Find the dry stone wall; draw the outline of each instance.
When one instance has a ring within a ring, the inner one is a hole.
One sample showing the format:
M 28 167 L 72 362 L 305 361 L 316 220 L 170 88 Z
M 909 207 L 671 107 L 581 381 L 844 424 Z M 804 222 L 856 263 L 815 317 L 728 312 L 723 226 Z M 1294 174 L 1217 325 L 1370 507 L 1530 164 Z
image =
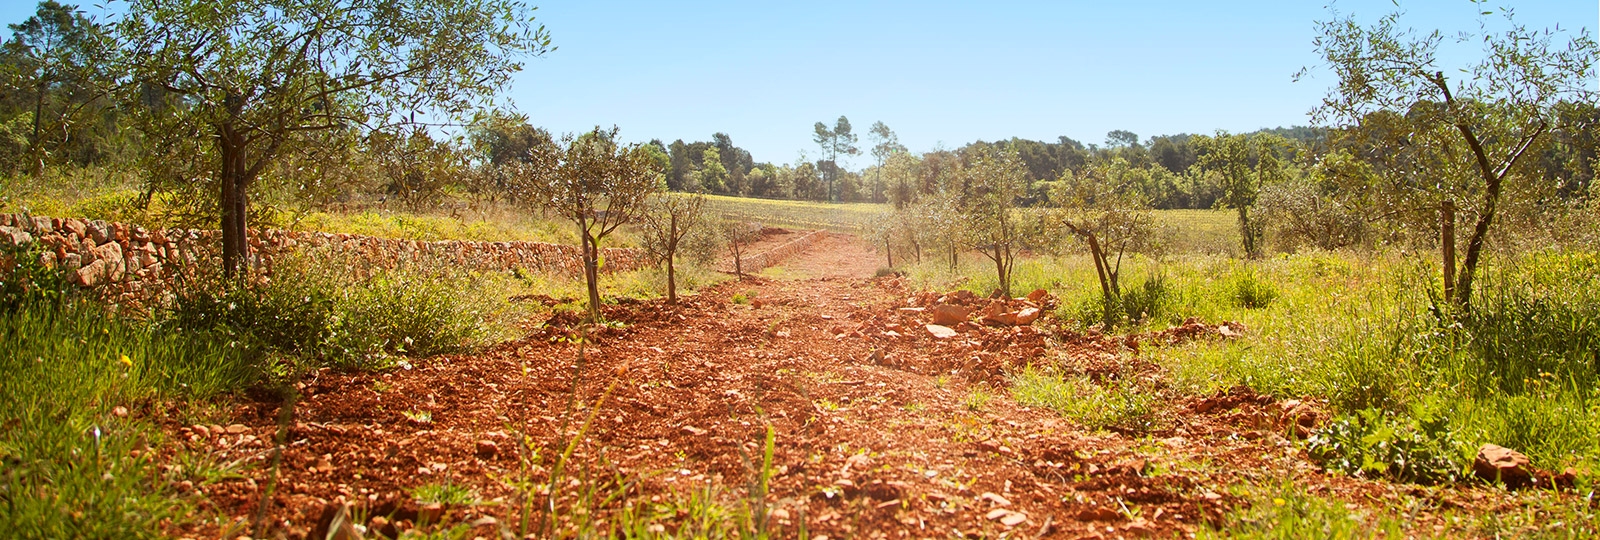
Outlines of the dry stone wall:
M 743 256 L 740 265 L 748 272 L 758 272 L 764 269 L 778 264 L 787 258 L 808 248 L 817 242 L 827 237 L 828 231 L 819 229 L 808 232 L 790 241 L 765 251 Z M 733 271 L 731 260 L 728 264 L 727 272 Z
M 57 218 L 19 214 L 0 214 L 0 243 L 23 245 L 38 244 L 41 264 L 65 269 L 73 283 L 86 288 L 101 288 L 114 295 L 138 296 L 171 287 L 188 269 L 220 267 L 221 236 L 219 231 L 184 229 L 150 230 L 125 224 L 75 218 Z M 534 242 L 416 241 L 333 233 L 267 230 L 250 232 L 252 266 L 269 273 L 274 262 L 298 250 L 314 249 L 364 265 L 358 272 L 422 263 L 436 264 L 477 271 L 506 271 L 523 270 L 574 276 L 581 275 L 580 249 L 572 246 Z M 605 271 L 624 271 L 642 268 L 652 264 L 643 249 L 605 248 Z

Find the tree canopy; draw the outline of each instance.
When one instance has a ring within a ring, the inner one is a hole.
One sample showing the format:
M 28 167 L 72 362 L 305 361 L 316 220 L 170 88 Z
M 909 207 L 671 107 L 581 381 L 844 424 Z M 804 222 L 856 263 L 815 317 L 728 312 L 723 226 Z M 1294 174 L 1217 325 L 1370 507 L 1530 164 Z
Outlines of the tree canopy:
M 308 133 L 349 129 L 375 129 L 399 123 L 415 123 L 418 112 L 440 118 L 466 114 L 480 107 L 521 67 L 520 58 L 551 50 L 545 28 L 534 24 L 530 7 L 511 0 L 358 0 L 299 2 L 283 0 L 239 0 L 222 4 L 201 0 L 133 0 L 118 26 L 137 103 L 148 113 L 145 133 L 151 140 L 152 159 L 169 162 L 155 169 L 170 173 L 156 179 L 173 187 L 195 190 L 217 189 L 223 236 L 223 268 L 231 274 L 247 257 L 246 226 L 251 185 L 283 154 L 308 141 Z M 204 186 L 195 186 L 192 178 L 205 178 Z
M 1570 34 L 1556 29 L 1531 29 L 1516 23 L 1511 9 L 1503 10 L 1503 28 L 1496 30 L 1486 22 L 1479 30 L 1454 37 L 1460 44 L 1481 46 L 1481 57 L 1458 71 L 1443 64 L 1437 51 L 1447 38 L 1439 31 L 1421 34 L 1400 24 L 1401 13 L 1389 14 L 1368 27 L 1349 16 L 1337 15 L 1318 24 L 1317 50 L 1339 79 L 1314 115 L 1320 121 L 1346 128 L 1346 135 L 1359 139 L 1367 157 L 1394 188 L 1385 195 L 1401 212 L 1425 214 L 1443 201 L 1460 202 L 1473 222 L 1459 280 L 1454 285 L 1455 305 L 1466 307 L 1487 236 L 1496 219 L 1508 182 L 1533 182 L 1539 179 L 1522 167 L 1534 161 L 1528 158 L 1566 118 L 1559 113 L 1564 103 L 1593 103 L 1595 95 L 1597 43 L 1587 34 Z

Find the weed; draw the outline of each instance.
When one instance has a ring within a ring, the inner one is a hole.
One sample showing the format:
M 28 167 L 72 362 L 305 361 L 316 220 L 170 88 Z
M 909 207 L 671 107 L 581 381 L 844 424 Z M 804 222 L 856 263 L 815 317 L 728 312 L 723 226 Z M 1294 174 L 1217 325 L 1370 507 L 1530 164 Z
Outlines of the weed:
M 216 331 L 227 335 L 253 350 L 321 363 L 368 369 L 387 368 L 398 354 L 424 356 L 457 351 L 481 342 L 486 334 L 483 325 L 487 305 L 483 300 L 485 282 L 474 275 L 440 269 L 411 268 L 379 271 L 368 278 L 350 274 L 341 261 L 315 261 L 312 253 L 296 259 L 280 261 L 272 278 L 244 283 L 204 276 L 180 291 L 162 323 L 180 329 Z
M 173 496 L 153 459 L 161 442 L 160 431 L 140 416 L 139 411 L 160 408 L 159 401 L 203 400 L 240 389 L 258 377 L 239 351 L 205 333 L 172 334 L 110 317 L 98 306 L 25 303 L 18 310 L 0 313 L 0 426 L 0 458 L 7 464 L 0 474 L 0 522 L 11 536 L 46 538 L 141 538 L 157 536 L 162 521 L 183 518 L 187 504 Z M 209 465 L 191 456 L 187 466 L 203 480 L 226 476 L 226 467 Z M 135 412 L 125 417 L 111 414 L 116 406 Z
M 1339 416 L 1307 440 L 1307 452 L 1325 467 L 1355 475 L 1393 478 L 1408 481 L 1426 483 L 1461 481 L 1469 476 L 1471 448 L 1463 445 L 1449 429 L 1448 421 L 1433 411 L 1416 411 L 1412 415 L 1402 416 L 1376 409 L 1366 409 L 1354 415 Z
M 230 479 L 244 478 L 240 471 L 241 462 L 237 461 L 223 461 L 214 454 L 207 452 L 184 451 L 177 454 L 171 473 L 175 481 L 185 479 L 201 485 L 211 484 Z
M 43 252 L 36 245 L 25 247 L 6 242 L 0 244 L 0 312 L 15 312 L 28 305 L 57 305 L 69 299 L 75 289 L 62 271 L 44 266 L 38 262 Z
M 1061 374 L 1031 366 L 1011 376 L 1011 392 L 1017 401 L 1025 405 L 1050 408 L 1091 429 L 1114 427 L 1129 429 L 1147 429 L 1151 421 L 1154 397 L 1149 392 L 1120 380 L 1110 380 L 1097 384 L 1086 376 Z
M 450 482 L 430 483 L 415 487 L 411 491 L 412 497 L 420 504 L 438 504 L 450 506 L 469 506 L 477 503 L 477 495 L 471 488 Z
M 1197 532 L 1196 538 L 1293 539 L 1307 538 L 1346 539 L 1379 537 L 1394 538 L 1404 537 L 1401 521 L 1382 516 L 1374 517 L 1348 507 L 1339 501 L 1310 495 L 1291 483 L 1251 493 L 1252 504 L 1239 508 L 1225 518 L 1222 531 L 1206 526 Z
M 972 387 L 962 401 L 964 407 L 970 411 L 980 411 L 984 409 L 993 398 L 993 394 L 985 387 L 980 385 Z
M 1123 293 L 1120 299 L 1120 317 L 1124 320 L 1137 323 L 1157 319 L 1163 317 L 1168 309 L 1173 292 L 1164 275 L 1158 274 L 1147 279 L 1138 286 Z
M 1263 309 L 1269 306 L 1279 295 L 1277 289 L 1260 277 L 1254 269 L 1247 268 L 1236 273 L 1232 280 L 1228 283 L 1229 297 L 1236 306 L 1248 309 Z
M 1128 324 L 1136 325 L 1163 318 L 1169 310 L 1174 292 L 1163 275 L 1158 274 L 1145 280 L 1135 287 L 1123 291 L 1120 297 L 1104 298 L 1098 294 L 1084 299 L 1077 304 L 1074 312 L 1070 314 L 1069 318 L 1087 323 L 1100 323 L 1106 328 L 1112 328 Z

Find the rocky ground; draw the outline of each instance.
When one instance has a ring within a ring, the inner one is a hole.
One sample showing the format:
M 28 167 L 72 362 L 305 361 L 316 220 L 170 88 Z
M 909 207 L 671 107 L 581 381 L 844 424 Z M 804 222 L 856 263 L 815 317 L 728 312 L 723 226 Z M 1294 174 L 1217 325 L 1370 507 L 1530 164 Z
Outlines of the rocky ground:
M 694 498 L 707 493 L 728 508 L 749 508 L 743 494 L 762 477 L 763 448 L 770 427 L 774 442 L 764 514 L 774 537 L 880 538 L 979 537 L 1068 538 L 1185 536 L 1252 501 L 1232 486 L 1290 482 L 1311 493 L 1343 500 L 1352 511 L 1419 499 L 1431 505 L 1411 516 L 1407 526 L 1424 535 L 1452 530 L 1440 508 L 1495 508 L 1509 495 L 1489 489 L 1431 488 L 1358 480 L 1321 472 L 1292 440 L 1323 417 L 1315 400 L 1277 400 L 1242 390 L 1193 398 L 1163 392 L 1157 420 L 1141 431 L 1088 431 L 1052 411 L 1021 406 L 1008 395 L 1006 371 L 1030 363 L 1103 377 L 1144 377 L 1160 391 L 1161 369 L 1136 360 L 1131 350 L 1191 339 L 1249 339 L 1238 325 L 1193 323 L 1156 334 L 1114 337 L 1073 333 L 1026 310 L 1049 311 L 1049 296 L 1005 301 L 911 290 L 900 277 L 871 278 L 879 257 L 849 237 L 832 235 L 763 277 L 725 283 L 671 306 L 659 301 L 609 306 L 605 316 L 616 323 L 582 339 L 561 316 L 531 336 L 475 354 L 431 358 L 385 373 L 316 372 L 302 383 L 291 420 L 280 424 L 281 402 L 269 396 L 237 405 L 233 426 L 167 426 L 190 449 L 223 462 L 241 459 L 240 476 L 188 489 L 225 518 L 187 535 L 256 534 L 325 538 L 329 528 L 391 535 L 428 521 L 471 526 L 469 537 L 519 536 L 522 516 L 543 516 L 524 502 L 546 504 L 550 477 L 569 440 L 578 437 L 555 488 L 564 526 L 615 523 L 624 505 L 660 510 L 655 531 L 671 532 L 696 520 Z M 471 488 L 477 504 L 419 505 L 411 491 L 418 486 L 448 484 Z M 284 444 L 278 468 L 270 447 L 281 425 Z

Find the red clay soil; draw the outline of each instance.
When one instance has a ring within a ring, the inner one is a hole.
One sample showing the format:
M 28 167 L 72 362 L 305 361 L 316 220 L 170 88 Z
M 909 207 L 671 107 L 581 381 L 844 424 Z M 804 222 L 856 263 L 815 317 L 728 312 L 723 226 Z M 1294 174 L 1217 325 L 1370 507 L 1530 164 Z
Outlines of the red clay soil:
M 604 397 L 567 471 L 639 481 L 624 494 L 632 501 L 682 501 L 710 483 L 737 505 L 759 466 L 766 425 L 775 430 L 775 457 L 768 503 L 774 537 L 796 537 L 802 522 L 813 538 L 1039 537 L 1183 536 L 1244 502 L 1224 486 L 1281 477 L 1353 500 L 1382 501 L 1409 488 L 1321 474 L 1283 435 L 1317 412 L 1314 403 L 1282 403 L 1244 391 L 1167 403 L 1168 417 L 1145 433 L 1089 432 L 1049 410 L 1022 407 L 1007 394 L 1004 371 L 1030 362 L 1101 374 L 1158 372 L 1129 358 L 1124 338 L 1074 334 L 1045 324 L 996 328 L 962 325 L 958 336 L 938 340 L 927 331 L 922 296 L 898 277 L 870 278 L 879 256 L 849 237 L 831 235 L 782 269 L 800 279 L 753 278 L 709 288 L 673 307 L 656 301 L 606 307 L 606 318 L 622 323 L 588 337 L 574 410 L 568 410 L 579 351 L 570 328 L 559 326 L 476 354 L 434 357 L 385 373 L 319 372 L 305 380 L 289 426 L 276 485 L 265 511 L 266 536 L 324 534 L 334 501 L 350 501 L 375 530 L 392 534 L 440 510 L 450 522 L 474 524 L 473 533 L 490 539 L 519 529 L 524 482 L 543 486 L 562 445 Z M 261 398 L 236 409 L 237 433 L 219 435 L 177 425 L 168 427 L 194 449 L 209 449 L 220 460 L 245 459 L 244 477 L 202 487 L 206 506 L 241 522 L 254 522 L 273 475 L 265 442 L 277 429 L 280 402 Z M 409 493 L 416 486 L 448 482 L 471 487 L 484 505 L 420 509 Z M 174 533 L 216 537 L 216 527 Z M 605 521 L 622 504 L 598 505 Z M 670 533 L 688 516 L 663 521 Z M 734 293 L 749 293 L 749 303 L 732 303 Z M 580 491 L 563 483 L 562 494 Z

